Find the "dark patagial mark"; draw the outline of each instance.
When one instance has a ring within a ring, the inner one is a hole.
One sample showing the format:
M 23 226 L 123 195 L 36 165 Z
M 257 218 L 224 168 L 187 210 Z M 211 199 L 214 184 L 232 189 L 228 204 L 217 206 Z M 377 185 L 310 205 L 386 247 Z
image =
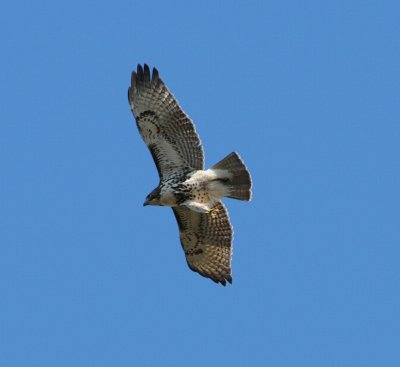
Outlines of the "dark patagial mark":
M 141 112 L 136 118 L 136 122 L 138 127 L 140 131 L 142 131 L 141 126 L 140 128 L 139 122 L 143 122 L 141 121 L 144 120 L 149 119 L 147 121 L 156 128 L 156 134 L 159 134 L 161 130 L 159 125 L 158 124 L 158 118 L 155 112 L 150 110 L 148 110 Z M 152 130 L 148 129 L 150 134 L 152 134 Z
M 188 195 L 184 194 L 186 193 L 180 192 L 176 192 L 175 194 L 174 192 L 174 197 L 175 195 L 177 205 L 181 205 L 182 204 L 187 200 L 188 200 Z
M 200 248 L 196 249 L 192 249 L 185 251 L 185 255 L 188 256 L 193 256 L 202 254 L 204 251 Z
M 155 112 L 150 110 L 148 110 L 141 112 L 136 118 L 136 119 L 140 119 L 139 120 L 143 118 L 151 116 L 154 117 L 156 116 L 156 113 Z

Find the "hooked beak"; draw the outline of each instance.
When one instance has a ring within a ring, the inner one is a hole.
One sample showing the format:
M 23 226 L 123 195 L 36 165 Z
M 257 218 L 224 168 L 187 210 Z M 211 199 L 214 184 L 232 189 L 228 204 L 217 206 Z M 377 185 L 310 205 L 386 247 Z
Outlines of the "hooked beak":
M 149 204 L 148 200 L 146 199 L 144 203 L 143 202 L 143 207 L 150 205 Z

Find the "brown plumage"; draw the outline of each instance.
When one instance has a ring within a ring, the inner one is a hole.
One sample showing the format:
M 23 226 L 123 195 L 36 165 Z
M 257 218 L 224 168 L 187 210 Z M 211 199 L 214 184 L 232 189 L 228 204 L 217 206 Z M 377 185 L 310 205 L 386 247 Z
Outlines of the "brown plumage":
M 172 207 L 179 226 L 180 240 L 190 269 L 223 285 L 232 281 L 231 270 L 231 263 L 233 231 L 226 208 L 220 201 L 223 196 L 247 201 L 251 200 L 251 177 L 245 165 L 237 153 L 233 152 L 209 169 L 204 171 L 204 155 L 200 140 L 193 123 L 180 106 L 159 76 L 158 71 L 154 68 L 151 75 L 148 65 L 138 65 L 137 71 L 132 73 L 131 84 L 128 90 L 128 100 L 139 131 L 150 151 L 159 173 L 160 183 L 147 197 L 144 205 L 159 205 Z

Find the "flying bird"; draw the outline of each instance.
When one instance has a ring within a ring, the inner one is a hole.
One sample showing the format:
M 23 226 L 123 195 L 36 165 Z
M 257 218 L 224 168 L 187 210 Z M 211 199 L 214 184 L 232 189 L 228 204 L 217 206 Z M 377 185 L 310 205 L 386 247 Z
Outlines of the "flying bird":
M 224 197 L 250 201 L 252 194 L 251 190 L 252 182 L 249 172 L 238 154 L 234 151 L 209 169 L 205 170 L 203 149 L 194 124 L 161 79 L 155 67 L 150 74 L 150 68 L 145 63 L 144 67 L 138 64 L 137 71 L 132 71 L 131 84 L 128 90 L 128 101 L 139 131 L 152 156 L 159 174 L 159 184 L 146 198 L 144 205 L 168 206 L 172 208 L 178 224 L 180 240 L 190 269 L 225 286 L 227 281 L 232 284 L 231 264 L 233 231 L 227 211 L 220 199 Z

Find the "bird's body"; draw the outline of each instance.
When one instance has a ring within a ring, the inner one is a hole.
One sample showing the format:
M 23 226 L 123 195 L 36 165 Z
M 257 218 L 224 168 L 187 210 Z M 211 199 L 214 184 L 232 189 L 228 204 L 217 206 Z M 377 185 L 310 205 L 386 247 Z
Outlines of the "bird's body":
M 160 177 L 159 185 L 147 197 L 144 205 L 156 205 L 172 207 L 179 226 L 181 244 L 184 249 L 189 268 L 224 285 L 228 282 L 232 282 L 230 261 L 232 250 L 231 245 L 233 233 L 227 212 L 220 199 L 226 197 L 249 201 L 251 197 L 251 180 L 249 172 L 237 153 L 233 152 L 209 169 L 205 171 L 203 150 L 193 123 L 180 107 L 174 97 L 159 77 L 155 68 L 151 77 L 147 64 L 143 68 L 139 65 L 136 72 L 132 73 L 131 86 L 128 91 L 128 99 L 140 133 L 151 153 Z
M 229 188 L 224 184 L 229 178 L 229 173 L 222 170 L 210 170 L 189 170 L 186 172 L 180 172 L 172 174 L 161 181 L 158 187 L 155 189 L 157 193 L 157 199 L 150 199 L 146 204 L 168 206 L 172 207 L 182 205 L 190 208 L 196 211 L 206 213 L 211 210 L 222 197 L 229 195 Z

